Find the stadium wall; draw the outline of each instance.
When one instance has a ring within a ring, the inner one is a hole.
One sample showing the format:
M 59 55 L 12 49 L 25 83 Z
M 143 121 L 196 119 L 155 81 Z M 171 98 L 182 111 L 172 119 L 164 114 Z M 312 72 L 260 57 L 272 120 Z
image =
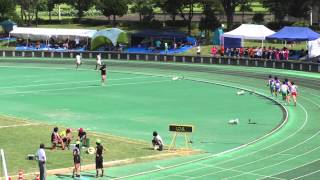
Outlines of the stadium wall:
M 187 63 L 210 64 L 235 65 L 239 66 L 258 67 L 271 68 L 292 70 L 312 72 L 320 73 L 320 64 L 311 62 L 291 61 L 281 61 L 247 58 L 220 57 L 202 56 L 187 56 L 177 55 L 155 54 L 128 53 L 121 52 L 97 52 L 93 51 L 79 52 L 64 52 L 42 51 L 18 51 L 0 50 L 0 57 L 13 57 L 46 58 L 75 58 L 76 54 L 80 54 L 84 58 L 94 58 L 100 53 L 103 59 L 124 60 L 136 60 L 149 61 L 168 62 Z

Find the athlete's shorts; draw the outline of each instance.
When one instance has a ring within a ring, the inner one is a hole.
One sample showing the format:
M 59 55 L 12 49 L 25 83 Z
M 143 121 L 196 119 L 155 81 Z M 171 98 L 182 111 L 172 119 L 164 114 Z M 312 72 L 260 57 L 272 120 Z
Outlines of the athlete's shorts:
M 292 92 L 291 95 L 293 96 L 297 96 L 297 92 Z

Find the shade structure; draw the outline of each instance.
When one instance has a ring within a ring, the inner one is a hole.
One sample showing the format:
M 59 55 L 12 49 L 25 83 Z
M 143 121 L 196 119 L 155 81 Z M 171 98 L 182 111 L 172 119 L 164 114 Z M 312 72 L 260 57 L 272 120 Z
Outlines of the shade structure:
M 96 30 L 84 29 L 67 29 L 47 28 L 33 28 L 17 27 L 12 30 L 9 34 L 14 37 L 23 39 L 38 40 L 44 40 L 42 41 L 48 40 L 52 38 L 56 40 L 67 40 L 65 39 L 73 40 L 77 39 L 82 40 L 86 40 L 93 37 L 93 35 L 97 32 Z
M 311 41 L 320 38 L 320 34 L 317 33 L 311 30 L 310 28 L 306 27 L 299 27 L 291 26 L 293 27 L 286 26 L 284 27 L 276 33 L 267 37 L 267 39 L 273 40 L 271 39 L 290 41 Z
M 17 24 L 14 22 L 10 20 L 7 20 L 3 21 L 0 23 L 3 29 L 6 33 L 8 33 L 13 30 L 13 29 L 17 27 Z
M 91 49 L 94 50 L 95 50 L 101 46 L 108 44 L 111 44 L 115 46 L 118 44 L 116 43 L 128 43 L 128 39 L 127 34 L 126 32 L 120 29 L 116 28 L 111 28 L 107 29 L 101 30 L 95 33 L 91 40 Z
M 173 42 L 184 42 L 188 41 L 187 37 L 188 38 L 187 34 L 183 32 L 174 31 L 174 30 L 159 31 L 146 29 L 147 30 L 140 31 L 135 33 L 131 35 L 131 44 L 134 46 L 141 44 L 144 41 L 166 40 L 169 40 Z M 189 39 L 189 40 L 193 41 L 193 39 Z
M 265 40 L 267 36 L 274 34 L 275 32 L 269 29 L 263 25 L 249 24 L 242 24 L 237 28 L 231 31 L 227 32 L 222 35 L 223 37 L 236 38 L 242 39 L 259 40 Z

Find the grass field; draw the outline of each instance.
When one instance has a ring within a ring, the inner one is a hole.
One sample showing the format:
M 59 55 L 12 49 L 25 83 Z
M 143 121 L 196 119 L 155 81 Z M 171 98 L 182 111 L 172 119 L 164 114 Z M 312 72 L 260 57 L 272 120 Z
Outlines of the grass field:
M 217 153 L 254 140 L 269 132 L 282 122 L 282 111 L 269 100 L 253 95 L 236 97 L 236 89 L 189 80 L 179 81 L 172 81 L 171 76 L 180 76 L 185 73 L 174 73 L 163 76 L 161 71 L 156 72 L 141 72 L 134 68 L 126 69 L 118 66 L 111 61 L 106 63 L 110 64 L 108 85 L 101 88 L 99 80 L 99 73 L 93 70 L 89 61 L 77 72 L 72 64 L 66 65 L 40 64 L 35 63 L 25 64 L 22 59 L 19 63 L 1 63 L 1 78 L 2 83 L 0 87 L 1 97 L 1 114 L 17 117 L 19 119 L 2 118 L 0 126 L 10 126 L 0 131 L 0 146 L 5 149 L 11 174 L 17 173 L 18 169 L 23 168 L 27 172 L 33 172 L 36 168 L 36 162 L 25 160 L 27 154 L 33 154 L 37 149 L 41 141 L 50 146 L 49 138 L 53 126 L 58 126 L 62 128 L 71 127 L 73 130 L 83 126 L 88 132 L 94 142 L 97 132 L 107 149 L 106 157 L 107 161 L 135 158 L 135 162 L 153 160 L 140 158 L 151 155 L 159 155 L 160 152 L 154 152 L 149 149 L 150 134 L 155 129 L 159 131 L 168 146 L 172 136 L 167 129 L 169 124 L 176 123 L 193 124 L 196 128 L 196 133 L 192 135 L 193 148 L 204 152 Z M 70 167 L 72 163 L 70 151 L 52 151 L 48 150 L 48 169 Z M 250 133 L 246 133 L 253 127 L 246 123 L 250 117 L 259 123 L 268 120 L 271 113 L 275 118 L 270 119 L 268 123 L 257 127 Z M 226 121 L 236 117 L 243 120 L 239 126 L 230 127 Z M 83 164 L 89 164 L 93 162 L 93 157 L 83 153 Z M 24 137 L 31 137 L 32 143 L 26 141 Z M 19 78 L 22 70 L 25 74 L 23 79 Z M 183 147 L 183 142 L 179 140 L 178 147 Z M 25 118 L 28 122 L 20 122 L 21 118 Z M 215 127 L 214 133 L 208 126 Z M 246 109 L 253 109 L 249 114 Z M 234 132 L 238 137 L 234 140 Z M 230 111 L 230 109 L 237 109 L 237 111 Z M 19 142 L 18 146 L 13 142 Z

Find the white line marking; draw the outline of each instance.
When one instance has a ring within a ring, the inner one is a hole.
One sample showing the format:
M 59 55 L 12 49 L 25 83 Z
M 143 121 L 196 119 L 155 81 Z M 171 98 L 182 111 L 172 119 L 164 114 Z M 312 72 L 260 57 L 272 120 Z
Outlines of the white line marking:
M 48 89 L 33 91 L 25 91 L 9 93 L 4 93 L 0 94 L 0 96 L 10 95 L 21 94 L 34 94 L 44 92 L 61 91 L 68 90 L 81 89 L 98 88 L 105 88 L 98 85 L 96 86 L 82 86 L 78 87 L 62 88 L 52 89 Z M 131 85 L 148 84 L 157 83 L 169 82 L 172 80 L 162 80 L 160 81 L 148 81 L 136 82 L 130 83 L 112 84 L 108 84 L 104 87 L 122 86 Z
M 12 86 L 4 87 L 0 87 L 0 89 L 7 89 L 18 88 L 33 87 L 46 86 L 57 85 L 74 84 L 79 84 L 91 82 L 99 82 L 102 80 L 88 80 L 84 81 L 78 81 L 66 82 L 50 83 L 38 84 L 28 85 Z M 110 79 L 106 80 L 109 81 L 116 81 L 120 80 L 137 79 L 146 79 L 151 77 L 133 77 L 131 78 L 124 78 Z
M 291 179 L 292 180 L 300 179 L 313 174 L 320 172 L 320 170 L 319 170 L 312 172 L 298 177 Z
M 14 125 L 0 126 L 0 129 L 5 128 L 18 127 L 30 126 L 35 125 L 39 125 L 35 123 L 29 123 L 31 124 L 26 124 Z

